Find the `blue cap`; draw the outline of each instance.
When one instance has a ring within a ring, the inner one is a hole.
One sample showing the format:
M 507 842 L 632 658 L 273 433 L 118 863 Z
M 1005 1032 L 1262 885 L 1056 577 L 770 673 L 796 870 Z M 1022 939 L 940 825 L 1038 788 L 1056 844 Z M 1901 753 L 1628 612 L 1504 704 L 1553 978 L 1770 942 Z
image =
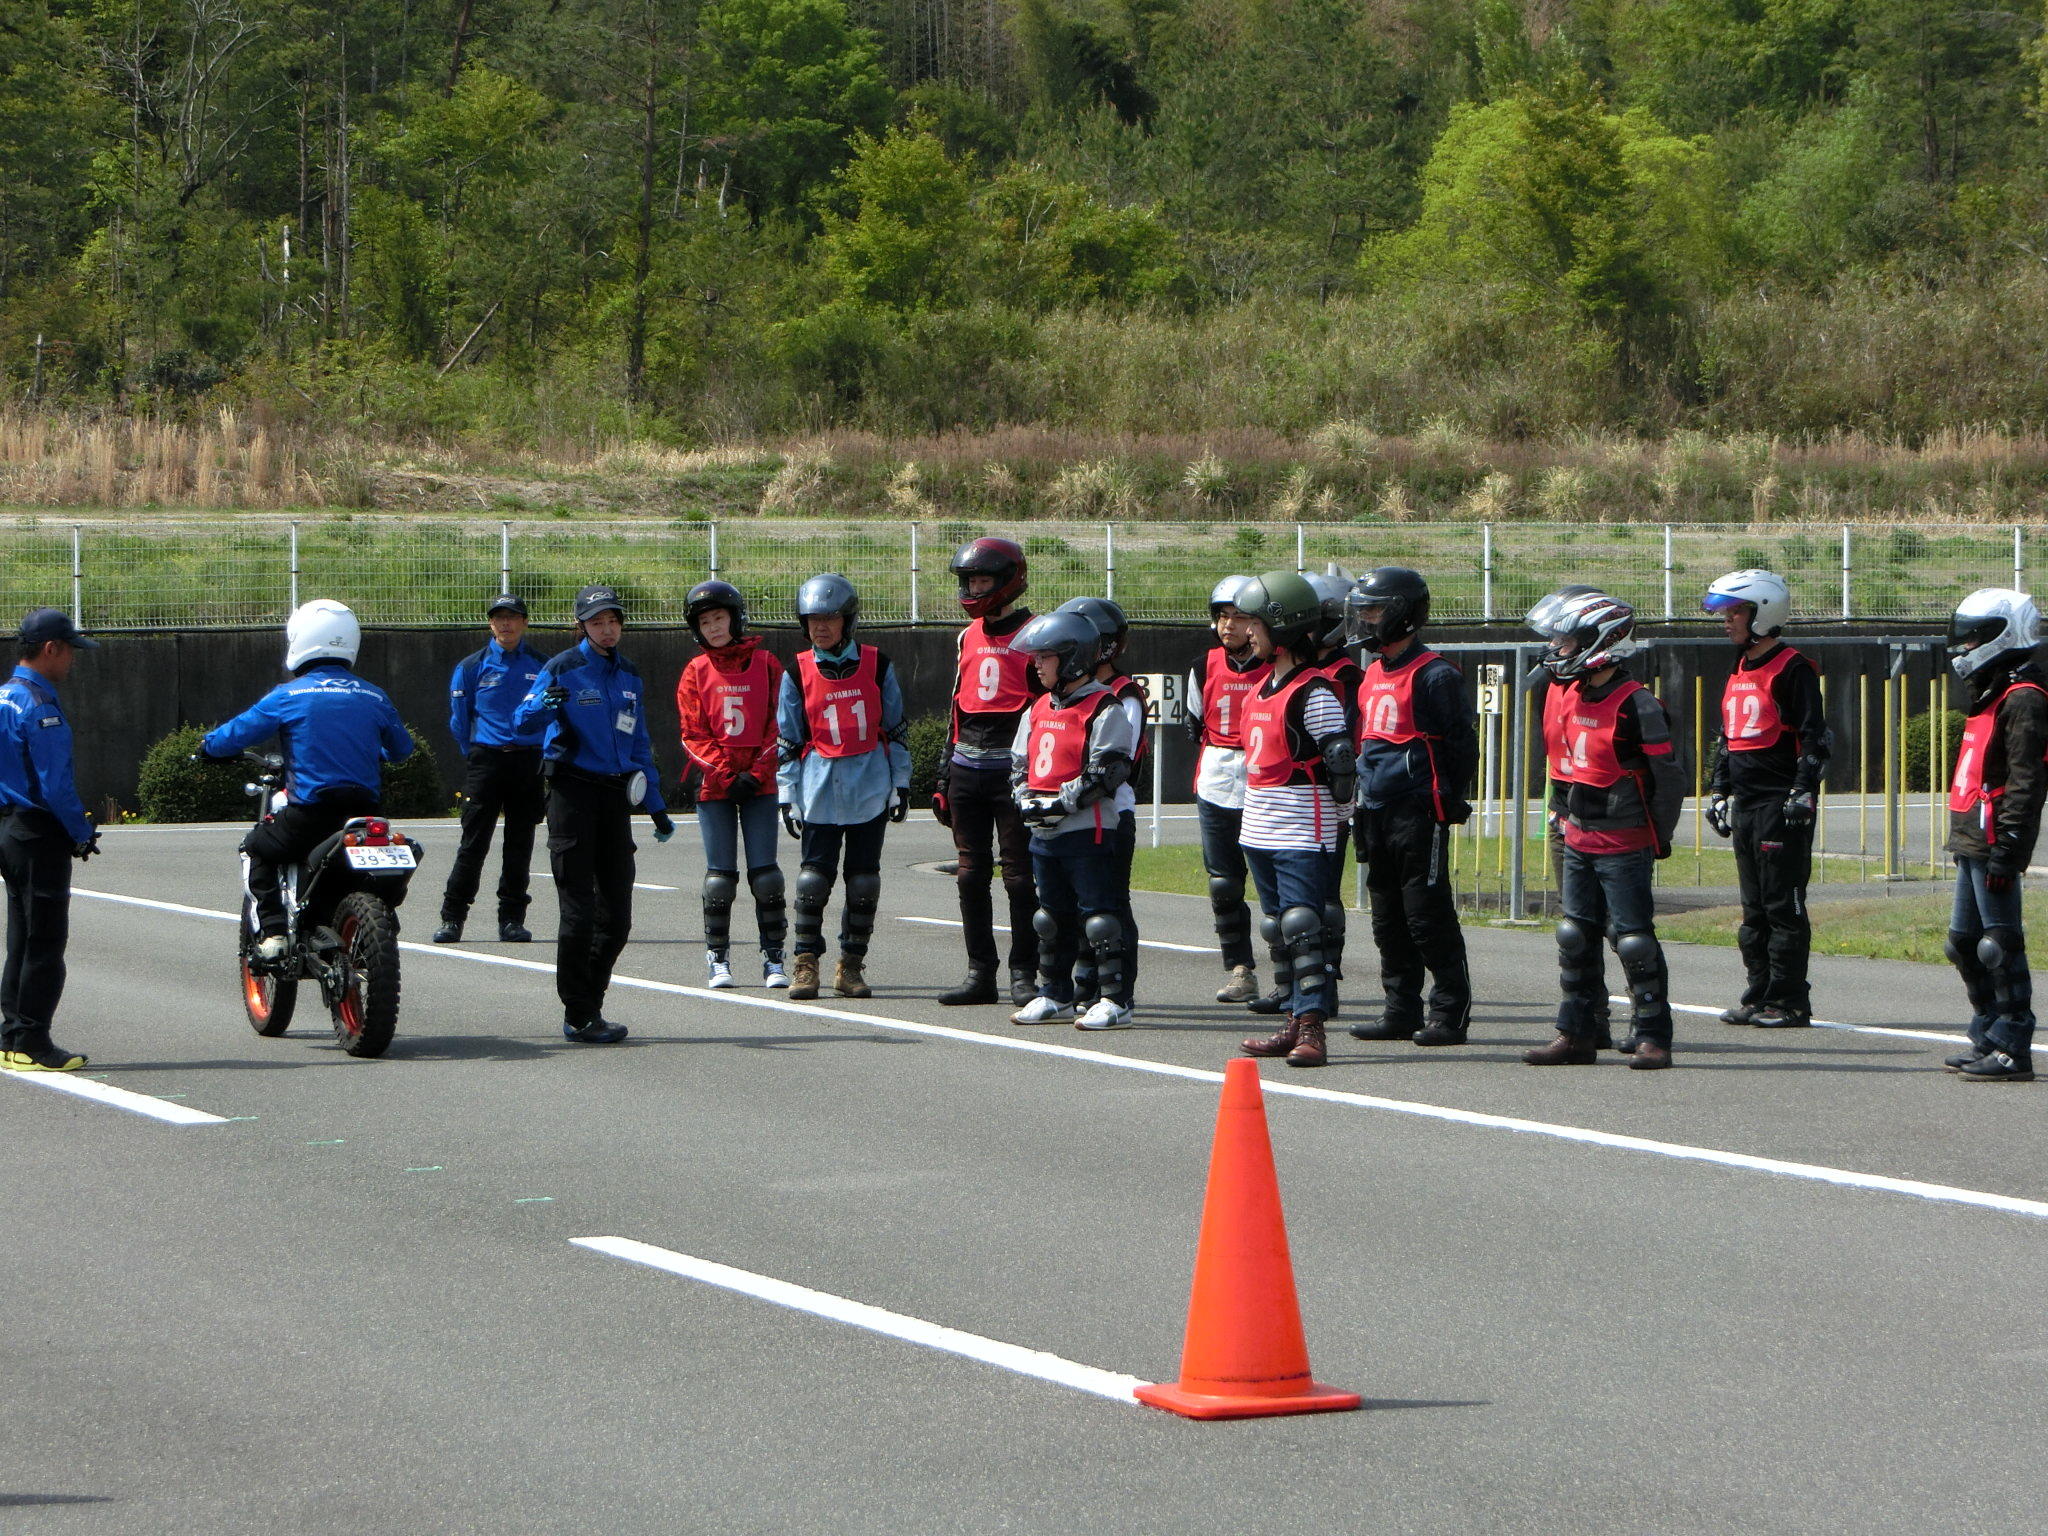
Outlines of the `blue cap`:
M 19 639 L 23 647 L 36 646 L 54 640 L 66 642 L 79 649 L 97 649 L 99 643 L 87 637 L 77 629 L 69 615 L 58 609 L 45 607 L 31 610 L 25 616 L 20 626 Z

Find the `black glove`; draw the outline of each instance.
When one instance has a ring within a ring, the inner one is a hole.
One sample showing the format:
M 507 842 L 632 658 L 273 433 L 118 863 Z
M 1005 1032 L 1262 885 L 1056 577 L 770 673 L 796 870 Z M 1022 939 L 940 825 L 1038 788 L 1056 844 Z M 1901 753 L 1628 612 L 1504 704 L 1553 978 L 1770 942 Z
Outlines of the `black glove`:
M 87 840 L 74 844 L 71 855 L 83 863 L 99 851 L 100 833 L 96 831 Z
M 951 828 L 953 824 L 949 798 L 945 790 L 935 791 L 931 798 L 931 807 L 934 818 L 942 827 Z
M 1782 810 L 1783 823 L 1789 827 L 1810 827 L 1816 819 L 1817 808 L 1815 794 L 1809 790 L 1795 790 L 1785 798 Z
M 751 773 L 743 772 L 734 778 L 729 788 L 728 798 L 734 801 L 743 801 L 752 799 L 761 792 L 762 785 Z
M 1462 826 L 1469 822 L 1474 810 L 1470 802 L 1461 798 L 1449 798 L 1444 801 L 1445 823 L 1452 826 Z
M 665 843 L 674 835 L 675 823 L 667 812 L 663 810 L 649 812 L 657 843 Z
M 800 838 L 805 824 L 792 805 L 784 804 L 781 808 L 782 823 L 789 836 L 793 838 Z
M 1994 858 L 1987 864 L 1986 879 L 1987 890 L 1996 894 L 2005 894 L 2012 889 L 2017 873 L 2012 866 Z
M 898 792 L 892 795 L 887 813 L 888 819 L 892 824 L 901 824 L 907 819 L 908 809 L 907 797 L 904 793 Z
M 567 703 L 569 696 L 568 690 L 558 682 L 550 685 L 541 695 L 541 702 L 544 707 L 551 709 L 558 709 Z
M 1732 837 L 1731 797 L 1722 793 L 1715 793 L 1710 796 L 1704 813 L 1707 824 L 1717 835 L 1725 839 Z

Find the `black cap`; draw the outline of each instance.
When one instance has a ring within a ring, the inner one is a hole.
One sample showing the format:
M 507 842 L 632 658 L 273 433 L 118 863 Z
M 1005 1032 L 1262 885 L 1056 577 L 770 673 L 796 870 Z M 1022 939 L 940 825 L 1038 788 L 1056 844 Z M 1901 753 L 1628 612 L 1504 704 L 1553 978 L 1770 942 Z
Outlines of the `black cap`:
M 514 612 L 523 617 L 529 617 L 529 612 L 526 602 L 520 597 L 511 593 L 503 593 L 494 599 L 487 609 L 487 617 L 506 611 Z
M 582 623 L 608 610 L 618 612 L 624 618 L 623 605 L 614 588 L 607 585 L 598 584 L 584 587 L 577 594 L 574 612 L 576 622 Z
M 87 637 L 77 629 L 69 615 L 55 608 L 38 608 L 28 612 L 21 623 L 19 637 L 22 646 L 37 646 L 52 640 L 64 641 L 80 649 L 97 649 L 99 643 Z

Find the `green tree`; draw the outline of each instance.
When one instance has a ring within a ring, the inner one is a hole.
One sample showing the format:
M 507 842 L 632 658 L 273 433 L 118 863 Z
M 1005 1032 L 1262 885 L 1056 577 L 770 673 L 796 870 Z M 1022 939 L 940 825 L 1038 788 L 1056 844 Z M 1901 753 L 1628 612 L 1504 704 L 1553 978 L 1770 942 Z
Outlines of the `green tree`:
M 1084 185 L 1059 180 L 1039 165 L 1009 169 L 984 186 L 975 201 L 990 238 L 986 255 L 989 285 L 1000 300 L 1033 309 L 1077 308 L 1095 303 L 1126 304 L 1157 298 L 1186 299 L 1191 279 L 1171 231 L 1152 208 L 1111 208 Z
M 821 244 L 821 266 L 840 298 L 902 312 L 946 307 L 958 299 L 973 261 L 976 233 L 969 202 L 969 180 L 964 166 L 950 158 L 936 135 L 920 123 L 875 137 L 856 132 L 853 158 L 836 179 L 840 196 L 852 205 L 849 214 L 827 212 Z

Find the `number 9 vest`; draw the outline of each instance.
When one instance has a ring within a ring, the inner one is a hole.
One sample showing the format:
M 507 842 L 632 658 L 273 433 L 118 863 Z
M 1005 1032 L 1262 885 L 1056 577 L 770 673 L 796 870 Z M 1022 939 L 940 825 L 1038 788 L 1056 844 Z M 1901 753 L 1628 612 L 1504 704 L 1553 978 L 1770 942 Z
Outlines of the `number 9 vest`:
M 865 643 L 858 648 L 858 661 L 852 673 L 842 680 L 825 677 L 811 648 L 798 654 L 797 665 L 810 739 L 808 750 L 829 758 L 858 756 L 875 750 L 880 743 L 882 700 L 879 684 L 879 651 Z
M 964 628 L 960 648 L 960 663 L 954 698 L 955 709 L 962 714 L 991 713 L 1016 714 L 1030 702 L 1029 681 L 1031 658 L 1014 650 L 1012 643 L 1022 627 L 1003 637 L 989 634 L 984 620 L 977 619 Z

